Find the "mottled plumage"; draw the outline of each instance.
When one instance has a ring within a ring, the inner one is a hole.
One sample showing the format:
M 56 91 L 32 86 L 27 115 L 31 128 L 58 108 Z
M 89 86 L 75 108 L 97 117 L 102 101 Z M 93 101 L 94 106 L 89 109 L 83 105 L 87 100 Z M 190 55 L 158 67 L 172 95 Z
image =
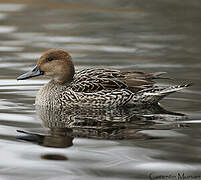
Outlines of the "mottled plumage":
M 37 62 L 37 66 L 32 71 L 18 77 L 19 80 L 41 75 L 46 75 L 51 77 L 52 79 L 49 83 L 42 87 L 37 95 L 36 100 L 36 105 L 45 105 L 66 107 L 74 105 L 86 107 L 113 107 L 129 105 L 157 104 L 162 98 L 174 92 L 180 90 L 189 86 L 189 84 L 164 88 L 160 88 L 155 85 L 155 79 L 160 79 L 164 72 L 149 73 L 141 72 L 127 72 L 118 70 L 100 69 L 87 69 L 79 71 L 75 73 L 73 64 L 70 55 L 65 51 L 57 49 L 53 49 L 44 53 Z

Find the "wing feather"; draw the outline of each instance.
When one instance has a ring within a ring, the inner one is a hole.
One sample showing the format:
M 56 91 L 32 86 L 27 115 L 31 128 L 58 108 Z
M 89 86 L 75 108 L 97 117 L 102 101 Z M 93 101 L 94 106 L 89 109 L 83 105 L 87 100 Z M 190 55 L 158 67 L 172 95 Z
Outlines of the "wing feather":
M 87 92 L 85 93 L 97 92 L 103 90 L 125 89 L 128 89 L 133 92 L 137 92 L 144 89 L 153 87 L 155 83 L 154 79 L 160 78 L 161 75 L 165 73 L 161 72 L 155 73 L 147 73 L 138 71 L 134 72 L 123 72 L 119 70 L 99 69 L 85 69 L 80 71 L 79 71 L 75 74 L 74 79 L 70 86 L 71 86 L 72 90 L 76 92 Z

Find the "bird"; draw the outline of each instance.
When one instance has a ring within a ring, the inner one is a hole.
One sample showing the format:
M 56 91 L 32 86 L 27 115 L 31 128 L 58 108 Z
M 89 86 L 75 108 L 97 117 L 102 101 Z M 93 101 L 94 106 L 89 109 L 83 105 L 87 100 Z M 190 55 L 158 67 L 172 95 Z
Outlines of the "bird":
M 41 57 L 37 61 L 37 65 L 30 71 L 19 76 L 16 80 L 23 80 L 38 76 L 47 76 L 52 79 L 39 90 L 36 96 L 35 104 L 40 106 L 61 107 L 63 108 L 71 106 L 87 107 L 102 108 L 121 107 L 132 106 L 151 105 L 158 104 L 160 100 L 170 94 L 183 89 L 191 85 L 190 83 L 186 84 L 166 87 L 159 87 L 154 80 L 159 79 L 167 79 L 163 76 L 164 72 L 157 72 L 151 73 L 139 71 L 125 71 L 101 68 L 89 68 L 78 71 L 75 71 L 74 65 L 71 57 L 67 51 L 60 49 L 51 49 L 44 52 Z

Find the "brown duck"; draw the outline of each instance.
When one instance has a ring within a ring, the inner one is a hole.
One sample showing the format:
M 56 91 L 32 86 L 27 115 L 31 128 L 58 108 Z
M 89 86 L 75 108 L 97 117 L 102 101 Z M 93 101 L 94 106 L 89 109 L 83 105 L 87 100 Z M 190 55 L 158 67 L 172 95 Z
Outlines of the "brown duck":
M 17 78 L 18 80 L 22 80 L 37 76 L 45 75 L 51 77 L 50 81 L 40 89 L 36 97 L 36 105 L 44 106 L 58 106 L 65 107 L 74 105 L 88 107 L 112 107 L 134 105 L 156 104 L 164 97 L 172 93 L 185 88 L 191 84 L 189 84 L 167 87 L 160 87 L 156 86 L 154 80 L 162 78 L 163 72 L 150 73 L 142 72 L 123 72 L 119 70 L 101 69 L 85 69 L 75 73 L 74 66 L 70 55 L 66 51 L 59 49 L 52 49 L 45 52 L 38 60 L 36 65 L 33 70 L 22 75 Z

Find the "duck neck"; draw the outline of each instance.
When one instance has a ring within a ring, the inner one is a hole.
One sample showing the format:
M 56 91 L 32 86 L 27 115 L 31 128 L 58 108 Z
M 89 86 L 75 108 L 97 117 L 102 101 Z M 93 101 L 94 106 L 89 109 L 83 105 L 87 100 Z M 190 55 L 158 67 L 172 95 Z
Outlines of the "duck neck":
M 53 79 L 56 83 L 60 84 L 64 84 L 72 82 L 75 72 L 74 66 L 71 60 L 70 60 L 66 63 L 62 64 L 61 63 L 59 67 L 58 63 L 56 67 L 57 69 L 53 77 Z M 64 62 L 66 62 L 65 60 Z
M 56 102 L 59 98 L 59 94 L 65 90 L 68 85 L 69 84 L 66 84 L 55 82 L 55 80 L 51 80 L 41 88 L 38 92 L 36 98 L 35 104 L 38 105 L 48 105 L 52 106 L 56 105 Z

